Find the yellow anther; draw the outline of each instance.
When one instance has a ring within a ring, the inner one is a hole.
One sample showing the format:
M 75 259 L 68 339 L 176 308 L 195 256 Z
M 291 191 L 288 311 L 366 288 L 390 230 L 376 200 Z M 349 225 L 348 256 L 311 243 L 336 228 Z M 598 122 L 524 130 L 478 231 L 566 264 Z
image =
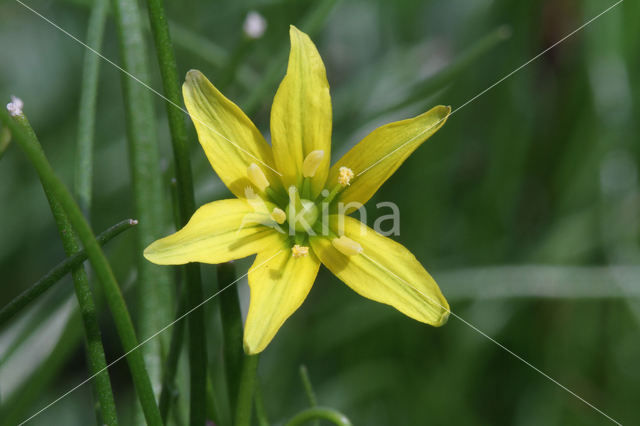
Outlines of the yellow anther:
M 286 218 L 286 214 L 282 209 L 275 207 L 270 216 L 273 220 L 279 224 L 283 224 L 285 222 Z
M 316 172 L 324 158 L 324 150 L 314 150 L 307 155 L 303 162 L 302 171 L 303 177 L 307 177 L 309 178 L 314 177 Z
M 309 251 L 309 247 L 305 246 L 301 246 L 297 244 L 295 244 L 292 248 L 292 255 L 294 258 L 298 258 L 302 257 L 307 256 Z
M 344 187 L 350 185 L 351 178 L 352 180 L 354 176 L 353 172 L 350 168 L 346 167 L 340 167 L 339 172 L 338 179 L 338 183 Z
M 255 163 L 251 163 L 247 169 L 247 173 L 250 181 L 261 191 L 265 191 L 266 188 L 270 186 L 270 184 L 265 175 L 259 166 Z
M 332 239 L 332 245 L 339 251 L 343 254 L 347 256 L 353 256 L 362 253 L 363 249 L 361 245 L 355 241 L 345 236 L 340 236 L 342 237 Z

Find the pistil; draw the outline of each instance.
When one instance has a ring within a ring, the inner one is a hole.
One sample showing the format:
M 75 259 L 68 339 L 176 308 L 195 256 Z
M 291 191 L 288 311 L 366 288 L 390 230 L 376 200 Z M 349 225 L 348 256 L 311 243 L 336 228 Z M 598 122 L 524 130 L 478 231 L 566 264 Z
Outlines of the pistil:
M 318 219 L 319 213 L 317 206 L 311 201 L 307 199 L 301 199 L 295 186 L 291 186 L 289 189 L 289 204 L 286 209 L 287 219 L 289 223 L 290 232 L 292 233 L 296 231 L 300 232 L 304 232 L 311 235 L 316 235 L 312 228 L 312 227 Z

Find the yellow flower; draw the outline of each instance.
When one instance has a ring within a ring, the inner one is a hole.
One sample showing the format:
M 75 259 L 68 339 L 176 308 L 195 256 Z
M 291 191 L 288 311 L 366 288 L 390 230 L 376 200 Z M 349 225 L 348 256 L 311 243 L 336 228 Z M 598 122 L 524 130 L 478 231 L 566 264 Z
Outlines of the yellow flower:
M 182 264 L 190 262 L 220 263 L 257 254 L 248 276 L 251 293 L 250 305 L 244 331 L 244 349 L 249 354 L 262 352 L 285 321 L 302 303 L 308 294 L 322 263 L 341 280 L 362 296 L 394 307 L 409 317 L 434 326 L 441 326 L 448 318 L 449 306 L 434 280 L 407 249 L 345 214 L 355 210 L 357 203 L 364 204 L 416 148 L 442 126 L 450 113 L 450 107 L 438 106 L 414 118 L 388 124 L 373 131 L 330 168 L 332 114 L 329 88 L 323 63 L 315 46 L 306 34 L 291 26 L 291 49 L 287 72 L 275 96 L 271 112 L 271 147 L 248 117 L 233 103 L 225 97 L 198 71 L 189 71 L 182 89 L 185 103 L 196 128 L 200 142 L 213 168 L 237 199 L 214 201 L 199 208 L 183 229 L 150 245 L 143 254 L 149 261 L 159 264 Z M 338 205 L 350 207 L 345 211 L 338 209 Z

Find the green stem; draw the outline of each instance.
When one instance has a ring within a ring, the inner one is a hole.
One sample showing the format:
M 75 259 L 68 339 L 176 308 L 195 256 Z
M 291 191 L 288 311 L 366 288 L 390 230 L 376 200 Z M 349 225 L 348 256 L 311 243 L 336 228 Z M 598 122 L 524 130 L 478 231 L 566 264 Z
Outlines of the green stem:
M 31 302 L 36 299 L 55 284 L 75 267 L 82 264 L 88 258 L 86 250 L 81 250 L 68 257 L 57 265 L 34 284 L 11 301 L 0 310 L 0 327 L 13 317 Z M 131 219 L 127 219 L 114 225 L 96 237 L 98 244 L 102 246 L 115 237 L 126 230 L 136 225 L 137 221 Z
M 165 233 L 169 216 L 162 186 L 163 182 L 159 167 L 159 155 L 152 93 L 140 83 L 149 81 L 147 57 L 148 53 L 144 37 L 140 10 L 136 0 L 113 0 L 113 10 L 117 29 L 122 67 L 140 81 L 123 74 L 121 78 L 123 91 L 126 123 L 134 201 L 134 211 L 140 222 L 136 236 L 136 259 L 138 266 L 136 321 L 141 338 L 148 337 L 163 327 L 174 312 L 174 290 L 171 280 L 171 272 L 169 268 L 159 266 L 147 261 L 142 255 L 144 248 Z M 163 349 L 167 347 L 169 335 L 161 335 L 144 345 L 142 353 L 149 370 L 149 374 L 155 389 L 160 390 L 162 381 Z
M 254 401 L 255 401 L 256 418 L 259 426 L 269 426 L 269 422 L 268 420 L 263 398 L 262 391 L 259 380 L 256 380 Z
M 89 206 L 91 205 L 92 189 L 94 138 L 97 93 L 98 89 L 99 63 L 100 57 L 87 49 L 85 53 L 82 77 L 78 127 L 78 136 L 75 163 L 74 188 L 80 206 L 88 218 L 89 215 Z M 99 51 L 101 47 L 108 10 L 108 0 L 96 0 L 93 5 L 89 21 L 86 41 L 87 45 Z
M 283 70 L 286 65 L 289 52 L 283 49 L 271 63 L 265 74 L 264 78 L 255 86 L 244 101 L 240 103 L 242 109 L 248 116 L 252 116 L 262 104 L 263 100 L 273 91 L 278 81 L 282 78 Z M 318 6 L 305 17 L 300 25 L 301 30 L 305 31 L 312 38 L 321 28 L 326 19 L 338 0 L 326 0 L 319 2 Z
M 309 376 L 306 366 L 302 365 L 300 367 L 300 375 L 303 386 L 311 407 L 317 407 L 317 399 L 313 390 Z
M 310 405 L 313 409 L 318 406 L 317 400 L 308 372 L 308 370 L 305 365 L 300 365 L 300 375 L 302 383 Z M 315 426 L 319 425 L 317 420 L 312 423 Z
M 242 367 L 239 386 L 237 401 L 235 412 L 235 426 L 250 426 L 251 422 L 253 403 L 253 398 L 256 382 L 256 374 L 259 358 L 259 354 L 254 355 L 245 355 Z
M 213 388 L 213 383 L 209 374 L 207 377 L 207 391 L 206 395 L 207 401 L 207 414 L 208 420 L 212 421 L 215 425 L 224 424 L 220 419 L 220 415 L 219 406 Z
M 232 288 L 224 291 L 219 295 L 221 320 L 223 335 L 223 353 L 228 395 L 230 407 L 236 407 L 242 370 L 242 365 L 244 356 L 243 347 L 243 329 L 241 312 L 237 288 Z M 218 290 L 222 290 L 236 279 L 235 269 L 232 261 L 217 265 L 217 274 Z M 233 421 L 233 411 L 232 413 L 232 423 Z
M 343 414 L 338 411 L 331 408 L 321 407 L 314 407 L 301 411 L 285 424 L 285 426 L 298 426 L 315 419 L 323 419 L 331 422 L 339 426 L 352 426 L 351 421 Z
M 90 218 L 93 175 L 94 132 L 98 86 L 99 65 L 100 57 L 87 49 L 85 53 L 82 76 L 80 104 L 78 122 L 78 136 L 74 172 L 74 187 L 78 202 L 86 217 Z M 95 305 L 84 266 L 80 265 L 71 272 L 85 330 L 88 362 L 92 375 L 100 372 L 92 383 L 99 402 L 95 407 L 98 424 L 117 424 L 117 414 L 108 372 L 106 370 L 106 360 L 102 343 Z M 108 9 L 108 0 L 95 0 L 89 20 L 86 41 L 87 45 L 97 50 L 101 48 Z M 68 257 L 80 250 L 68 218 L 55 198 L 45 190 Z
M 2 158 L 4 154 L 7 150 L 10 145 L 11 139 L 11 134 L 8 128 L 3 126 L 0 126 L 0 159 Z
M 175 382 L 175 377 L 177 370 L 180 354 L 184 337 L 184 321 L 179 321 L 174 324 L 171 335 L 169 350 L 166 361 L 163 379 L 163 386 L 160 394 L 159 403 L 159 408 L 163 420 L 166 424 L 170 407 L 172 402 L 175 398 L 176 393 Z M 187 310 L 187 300 L 184 288 L 180 296 L 179 306 L 176 314 L 176 318 L 181 318 Z
M 115 403 L 113 396 L 109 375 L 106 369 L 107 365 L 98 322 L 98 317 L 92 292 L 90 288 L 86 271 L 82 265 L 78 265 L 72 270 L 72 274 L 76 295 L 82 318 L 85 334 L 88 363 L 91 374 L 97 374 L 92 382 L 98 398 L 101 424 L 118 425 Z M 50 191 L 45 191 L 62 240 L 64 249 L 68 257 L 79 251 L 79 246 L 75 238 L 73 229 L 63 209 Z
M 19 117 L 13 120 L 4 109 L 0 109 L 0 118 L 10 129 L 16 141 L 21 147 L 37 171 L 43 184 L 60 203 L 88 254 L 88 257 L 101 285 L 117 329 L 124 350 L 128 353 L 127 359 L 135 387 L 148 424 L 153 425 L 158 425 L 162 423 L 159 411 L 155 401 L 151 384 L 141 353 L 137 350 L 138 342 L 130 316 L 120 289 L 109 264 L 84 216 L 68 190 L 56 175 L 43 152 L 39 142 L 36 138 L 31 138 L 24 130 Z
M 185 225 L 195 210 L 195 202 L 186 126 L 183 112 L 179 107 L 181 100 L 175 56 L 162 0 L 148 0 L 149 17 L 160 68 L 164 92 L 167 98 L 166 107 L 173 149 L 176 174 L 180 227 Z M 188 320 L 189 332 L 190 382 L 190 424 L 204 425 L 206 415 L 206 388 L 207 366 L 206 339 L 204 310 L 198 309 L 191 313 Z M 200 267 L 196 264 L 185 265 L 187 294 L 190 308 L 197 306 L 203 300 L 203 294 Z

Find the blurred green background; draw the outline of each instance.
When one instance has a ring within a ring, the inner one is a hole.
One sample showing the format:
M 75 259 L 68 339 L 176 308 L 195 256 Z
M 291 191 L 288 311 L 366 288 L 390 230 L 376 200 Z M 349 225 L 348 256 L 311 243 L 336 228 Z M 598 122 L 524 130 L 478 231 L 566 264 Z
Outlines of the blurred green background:
M 639 178 L 640 150 L 640 3 L 627 0 L 453 115 L 444 127 L 405 163 L 368 205 L 370 221 L 377 216 L 376 202 L 395 201 L 401 209 L 401 232 L 395 239 L 410 249 L 438 281 L 454 312 L 623 424 L 639 424 L 640 354 Z M 270 103 L 282 76 L 289 47 L 288 24 L 308 25 L 326 65 L 334 109 L 333 152 L 334 160 L 378 125 L 417 114 L 436 104 L 461 105 L 614 3 L 571 0 L 537 2 L 440 0 L 317 1 L 269 0 L 227 2 L 170 0 L 166 2 L 181 76 L 190 68 L 200 69 L 267 134 Z M 607 424 L 607 419 L 455 317 L 439 330 L 414 322 L 391 308 L 361 298 L 323 269 L 307 301 L 282 329 L 260 359 L 259 379 L 269 420 L 278 425 L 308 404 L 298 374 L 299 365 L 306 364 L 320 403 L 343 411 L 356 425 L 533 424 Z M 18 94 L 56 172 L 71 186 L 84 48 L 14 1 L 0 3 L 0 93 L 3 103 Z M 0 332 L 0 402 L 23 419 L 87 377 L 80 322 L 66 322 L 75 301 L 69 276 Z M 36 173 L 16 144 L 10 144 L 0 161 L 0 306 L 7 303 L 65 257 L 58 235 Z M 101 61 L 96 136 L 96 155 L 92 225 L 97 232 L 134 214 L 119 71 Z M 32 424 L 90 424 L 94 421 L 90 385 L 85 385 L 33 420 Z M 105 246 L 134 318 L 136 314 L 136 266 L 132 230 Z M 91 1 L 31 1 L 25 2 L 82 40 L 85 36 Z M 189 123 L 197 205 L 229 195 L 206 161 Z M 127 367 L 123 361 L 110 369 L 122 424 L 131 424 L 134 399 Z M 206 304 L 208 343 L 214 389 L 221 376 L 218 299 Z M 155 96 L 158 133 L 168 199 L 172 160 L 164 104 Z M 242 25 L 249 10 L 259 11 L 269 23 L 264 37 L 250 42 L 243 39 Z M 116 359 L 123 351 L 104 308 L 101 323 L 108 360 Z M 120 62 L 113 21 L 108 20 L 102 54 Z M 203 266 L 206 296 L 216 292 L 215 267 Z M 148 40 L 152 87 L 161 88 L 157 62 Z M 173 421 L 179 423 L 187 407 L 182 394 Z M 245 279 L 237 286 L 245 309 L 249 301 Z M 49 355 L 64 328 L 65 350 Z M 236 262 L 238 273 L 247 271 L 248 261 Z M 178 378 L 185 381 L 185 353 Z

